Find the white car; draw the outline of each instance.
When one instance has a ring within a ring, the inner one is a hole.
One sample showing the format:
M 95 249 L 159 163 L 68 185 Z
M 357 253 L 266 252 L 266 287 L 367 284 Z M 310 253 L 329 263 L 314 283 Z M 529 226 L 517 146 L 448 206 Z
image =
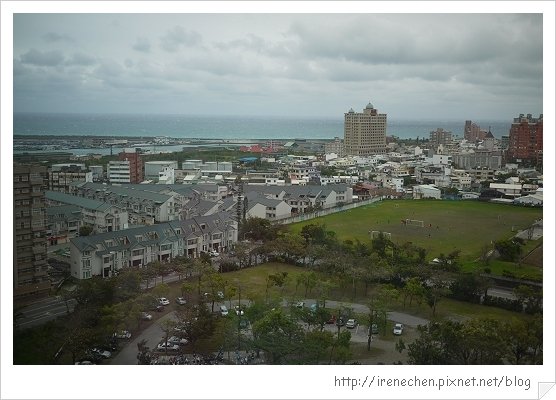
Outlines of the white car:
M 224 299 L 224 293 L 222 291 L 218 291 L 217 293 L 217 297 L 220 299 Z
M 235 306 L 235 311 L 236 315 L 242 315 L 240 316 L 244 315 L 244 310 L 239 307 L 240 306 Z
M 209 253 L 210 256 L 213 257 L 218 257 L 219 255 L 219 253 L 217 251 L 213 250 L 212 249 Z
M 163 342 L 159 344 L 158 343 L 157 350 L 162 351 L 178 351 L 180 347 L 176 344 L 166 343 L 167 342 Z
M 403 324 L 399 323 L 394 324 L 393 333 L 395 335 L 401 335 L 403 331 Z
M 111 357 L 111 352 L 109 351 L 96 348 L 94 348 L 90 350 L 90 353 L 93 355 L 101 357 L 106 359 Z
M 357 325 L 357 321 L 354 319 L 348 319 L 345 326 L 346 326 L 346 328 L 352 329 L 356 327 Z
M 180 305 L 185 305 L 186 303 L 186 299 L 182 297 L 178 297 L 176 300 L 176 303 Z
M 146 312 L 142 312 L 141 315 L 141 319 L 144 320 L 150 320 L 148 321 L 152 320 L 152 315 Z
M 302 301 L 298 301 L 295 305 L 295 307 L 299 308 L 303 308 L 304 306 L 304 302 Z
M 228 310 L 226 306 L 225 305 L 221 305 L 220 308 L 221 316 L 227 316 L 228 314 Z
M 188 340 L 184 338 L 181 338 L 177 336 L 172 336 L 168 339 L 168 343 L 171 345 L 186 345 L 188 342 Z
M 170 302 L 167 298 L 163 297 L 158 299 L 160 305 L 161 305 L 165 306 L 170 304 Z
M 122 330 L 122 331 L 114 333 L 113 336 L 118 339 L 130 339 L 132 335 L 131 334 L 130 332 L 126 330 Z

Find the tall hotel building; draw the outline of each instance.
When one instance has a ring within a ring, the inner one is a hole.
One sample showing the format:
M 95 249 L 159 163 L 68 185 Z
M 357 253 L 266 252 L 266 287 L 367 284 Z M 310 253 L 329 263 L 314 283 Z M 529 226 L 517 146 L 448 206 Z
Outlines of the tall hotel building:
M 45 166 L 34 165 L 14 164 L 13 174 L 14 178 L 14 192 L 13 275 L 14 301 L 40 297 L 48 295 L 51 285 L 48 274 L 47 251 L 46 220 L 45 191 L 48 183 L 47 170 Z
M 538 165 L 542 165 L 543 142 L 543 113 L 537 118 L 533 118 L 531 114 L 524 115 L 520 114 L 518 118 L 515 118 L 511 126 L 509 136 L 509 140 L 508 159 L 513 161 L 522 162 L 526 162 Z
M 352 108 L 345 114 L 344 127 L 344 144 L 346 155 L 363 156 L 367 156 L 377 154 L 386 154 L 386 135 L 387 115 L 378 113 L 370 102 L 365 108 L 362 113 L 355 113 Z

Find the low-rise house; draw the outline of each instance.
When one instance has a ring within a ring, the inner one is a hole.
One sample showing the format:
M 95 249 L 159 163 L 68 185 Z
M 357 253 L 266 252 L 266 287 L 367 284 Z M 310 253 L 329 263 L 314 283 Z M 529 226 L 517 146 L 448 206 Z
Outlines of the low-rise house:
M 49 207 L 46 209 L 47 219 L 47 228 L 46 232 L 47 236 L 47 244 L 52 245 L 63 244 L 68 243 L 70 239 L 79 235 L 79 231 L 82 224 L 82 217 L 80 207 L 73 205 L 64 205 L 60 206 Z
M 441 190 L 433 185 L 417 185 L 413 187 L 413 198 L 416 199 L 429 199 L 427 198 L 440 199 L 441 197 Z
M 284 201 L 282 200 L 273 199 L 262 196 L 257 193 L 252 192 L 246 195 L 247 201 L 247 208 L 246 217 L 249 218 L 256 217 L 271 220 L 276 220 L 290 217 L 292 212 L 292 207 Z
M 514 184 L 490 183 L 490 189 L 495 190 L 507 197 L 517 197 L 521 196 L 521 191 L 522 187 L 521 184 Z

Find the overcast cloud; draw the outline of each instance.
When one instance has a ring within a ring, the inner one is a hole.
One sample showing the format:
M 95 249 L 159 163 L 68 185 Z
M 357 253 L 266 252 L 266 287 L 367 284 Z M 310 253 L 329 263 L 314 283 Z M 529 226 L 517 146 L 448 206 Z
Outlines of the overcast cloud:
M 14 111 L 34 112 L 151 113 L 307 116 L 339 118 L 351 107 L 359 111 L 370 101 L 393 119 L 510 119 L 520 113 L 542 113 L 542 14 L 239 14 L 16 14 L 14 18 Z

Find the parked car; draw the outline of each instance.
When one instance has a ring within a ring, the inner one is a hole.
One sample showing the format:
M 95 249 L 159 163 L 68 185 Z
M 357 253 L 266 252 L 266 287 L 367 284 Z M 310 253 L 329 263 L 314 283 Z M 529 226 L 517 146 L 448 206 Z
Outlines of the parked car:
M 221 304 L 220 309 L 221 316 L 227 316 L 228 314 L 228 310 L 226 306 Z
M 172 345 L 186 345 L 188 342 L 188 340 L 184 338 L 181 338 L 177 336 L 173 336 L 168 339 L 168 343 Z
M 295 307 L 299 308 L 303 308 L 304 306 L 304 302 L 302 301 L 298 301 L 295 305 Z
M 107 350 L 103 350 L 98 348 L 94 348 L 90 350 L 89 351 L 91 355 L 106 359 L 111 357 L 111 352 Z
M 113 336 L 114 338 L 121 339 L 130 339 L 132 335 L 130 334 L 132 333 L 126 330 L 122 330 L 122 331 L 114 333 Z
M 371 327 L 371 333 L 373 334 L 377 334 L 379 333 L 378 326 L 377 324 L 372 324 Z
M 393 333 L 395 335 L 401 335 L 403 331 L 403 324 L 399 323 L 394 324 Z
M 331 315 L 329 320 L 325 323 L 330 324 L 335 324 L 336 322 L 336 317 L 335 315 Z
M 213 257 L 218 257 L 219 255 L 219 253 L 217 251 L 213 250 L 212 249 L 209 253 L 210 256 Z
M 235 308 L 236 315 L 244 315 L 244 310 L 238 305 L 236 305 Z
M 316 303 L 315 303 L 311 305 L 310 308 L 310 312 L 314 313 L 316 312 L 318 308 L 318 304 Z
M 354 319 L 348 319 L 346 323 L 346 328 L 352 329 L 356 327 L 357 327 L 358 324 L 356 320 Z
M 157 350 L 162 351 L 178 351 L 180 347 L 176 344 L 172 344 L 168 342 L 163 342 L 159 344 L 158 343 Z
M 217 293 L 217 297 L 220 299 L 224 299 L 224 293 L 222 291 L 218 291 Z
M 165 306 L 170 304 L 170 302 L 167 298 L 163 297 L 161 298 L 159 298 L 158 301 L 160 305 Z
M 150 320 L 148 321 L 152 320 L 152 315 L 146 312 L 142 312 L 141 315 L 141 319 L 144 320 Z
M 185 305 L 186 303 L 186 299 L 182 297 L 178 297 L 176 300 L 176 303 L 179 305 Z
M 340 327 L 345 325 L 345 321 L 343 317 L 338 317 L 336 321 L 336 325 Z

